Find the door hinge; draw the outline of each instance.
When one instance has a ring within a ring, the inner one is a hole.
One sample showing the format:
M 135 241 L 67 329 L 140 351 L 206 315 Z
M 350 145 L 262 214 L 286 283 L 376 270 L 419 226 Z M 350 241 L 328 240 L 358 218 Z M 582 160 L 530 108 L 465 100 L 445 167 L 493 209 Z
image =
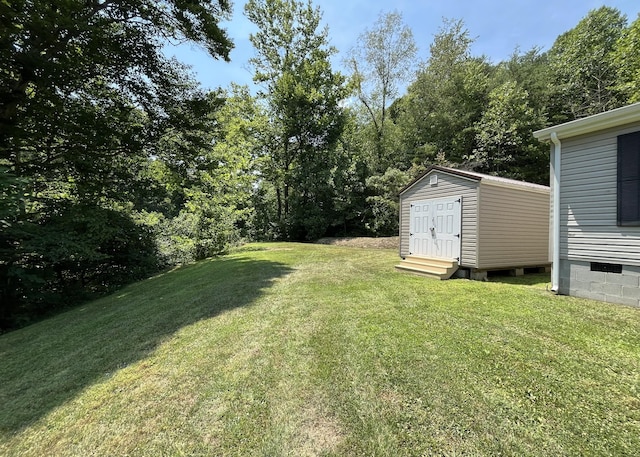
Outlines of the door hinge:
M 455 202 L 461 203 L 461 198 L 458 198 L 460 199 L 455 200 Z
M 412 236 L 415 234 L 411 233 L 408 235 Z

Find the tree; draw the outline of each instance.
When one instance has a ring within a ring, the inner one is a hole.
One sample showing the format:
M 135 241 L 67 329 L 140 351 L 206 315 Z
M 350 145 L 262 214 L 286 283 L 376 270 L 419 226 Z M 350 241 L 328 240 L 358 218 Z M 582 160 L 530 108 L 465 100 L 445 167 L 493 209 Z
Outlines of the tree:
M 399 194 L 403 187 L 411 181 L 412 173 L 408 173 L 394 168 L 390 168 L 382 175 L 374 175 L 369 177 L 366 182 L 368 188 L 372 190 L 373 195 L 367 197 L 368 206 L 371 212 L 371 217 L 366 221 L 367 228 L 371 233 L 377 236 L 393 236 L 398 234 L 399 226 Z
M 598 9 L 593 10 L 572 29 L 558 37 L 549 52 L 549 65 L 555 77 L 555 85 L 558 89 L 553 99 L 558 105 L 552 108 L 553 122 L 571 120 L 609 110 L 621 106 L 622 100 L 616 87 L 617 75 L 614 53 L 615 48 L 626 26 L 626 17 L 614 8 L 604 6 Z
M 193 40 L 203 44 L 214 56 L 227 59 L 231 44 L 217 24 L 218 20 L 227 16 L 230 7 L 225 0 L 214 3 L 202 1 L 191 2 L 136 0 L 128 2 L 100 1 L 31 2 L 32 1 L 0 2 L 2 27 L 0 38 L 2 65 L 0 76 L 0 158 L 17 176 L 28 177 L 34 184 L 34 194 L 41 190 L 35 182 L 74 183 L 70 191 L 81 193 L 80 198 L 99 199 L 110 188 L 113 195 L 122 195 L 122 189 L 112 184 L 117 172 L 135 169 L 132 163 L 116 163 L 139 153 L 164 131 L 176 104 L 192 96 L 193 87 L 177 62 L 168 61 L 162 54 L 162 39 Z M 121 178 L 120 185 L 132 181 Z
M 617 73 L 617 82 L 615 89 L 621 93 L 624 103 L 634 103 L 640 101 L 640 15 L 622 34 L 617 43 L 613 52 L 613 59 Z
M 196 111 L 183 106 L 182 121 L 169 130 L 158 146 L 157 153 L 149 163 L 149 174 L 156 183 L 153 198 L 165 194 L 164 203 L 143 204 L 140 218 L 154 227 L 162 258 L 167 264 L 186 263 L 223 253 L 246 233 L 250 210 L 250 200 L 253 189 L 258 130 L 262 129 L 262 113 L 246 87 L 232 85 L 229 91 L 210 92 L 204 100 L 205 105 Z
M 411 29 L 404 24 L 400 13 L 396 11 L 385 14 L 381 13 L 372 29 L 367 30 L 359 36 L 356 46 L 352 50 L 345 62 L 352 72 L 352 82 L 358 98 L 364 107 L 368 120 L 373 128 L 375 159 L 374 169 L 381 173 L 389 166 L 385 141 L 388 108 L 399 94 L 399 86 L 412 76 L 417 49 Z
M 195 176 L 194 184 L 189 190 L 189 200 L 185 208 L 198 217 L 198 230 L 195 234 L 195 259 L 198 260 L 225 252 L 244 235 L 248 234 L 248 226 L 251 215 L 251 199 L 255 177 L 255 163 L 259 153 L 259 133 L 266 125 L 266 118 L 263 111 L 250 94 L 247 86 L 232 85 L 226 95 L 224 105 L 216 112 L 214 117 L 217 128 L 211 144 L 200 159 Z
M 327 28 L 320 29 L 321 12 L 309 2 L 305 3 L 293 0 L 250 0 L 245 6 L 245 14 L 258 28 L 258 32 L 249 36 L 257 52 L 251 61 L 255 69 L 254 80 L 267 88 L 262 94 L 268 105 L 272 133 L 266 146 L 269 160 L 263 169 L 264 178 L 272 183 L 276 193 L 278 223 L 285 238 L 310 238 L 322 232 L 330 222 L 331 202 L 327 200 L 331 184 L 329 175 L 334 158 L 335 148 L 344 124 L 344 115 L 339 103 L 345 96 L 344 77 L 332 70 L 329 57 L 337 51 L 328 45 Z M 302 207 L 315 209 L 314 217 L 305 214 Z
M 85 292 L 98 288 L 105 289 L 143 274 L 143 265 L 154 269 L 154 256 L 144 228 L 133 224 L 130 210 L 148 181 L 144 176 L 149 157 L 157 153 L 160 140 L 172 126 L 176 126 L 184 109 L 199 110 L 203 98 L 177 62 L 166 59 L 162 53 L 164 40 L 193 41 L 205 46 L 213 57 L 227 59 L 231 44 L 224 31 L 218 27 L 218 20 L 228 17 L 230 6 L 227 1 L 132 0 L 125 2 L 106 0 L 47 2 L 18 0 L 0 3 L 0 166 L 7 169 L 13 179 L 0 181 L 0 195 L 12 195 L 12 186 L 21 185 L 21 198 L 12 200 L 18 207 L 3 218 L 8 228 L 0 234 L 0 246 L 11 246 L 0 261 L 2 314 L 7 322 L 18 314 L 38 313 L 74 300 L 59 300 L 75 284 L 81 284 Z M 84 236 L 85 231 L 99 231 L 95 236 Z
M 148 0 L 136 0 L 127 2 L 101 1 L 34 2 L 23 0 L 0 3 L 2 31 L 1 37 L 3 70 L 1 74 L 0 109 L 0 139 L 5 140 L 10 135 L 12 126 L 17 127 L 24 109 L 35 103 L 63 97 L 81 90 L 88 80 L 102 79 L 120 87 L 143 102 L 166 86 L 169 76 L 167 66 L 161 52 L 162 40 L 186 40 L 202 43 L 213 56 L 227 59 L 231 44 L 224 31 L 218 27 L 218 21 L 227 17 L 230 7 L 226 0 L 185 2 L 174 0 L 159 2 Z
M 512 54 L 509 59 L 497 65 L 491 79 L 491 86 L 495 88 L 509 81 L 513 81 L 528 94 L 527 100 L 532 109 L 539 113 L 545 113 L 552 98 L 552 77 L 548 61 L 548 54 L 543 52 L 538 47 L 534 47 L 522 54 L 517 48 Z
M 398 123 L 404 130 L 405 149 L 419 151 L 428 160 L 434 160 L 437 154 L 452 163 L 461 163 L 464 157 L 472 153 L 475 147 L 475 125 L 480 119 L 486 103 L 491 67 L 484 57 L 476 58 L 471 56 L 470 47 L 473 41 L 462 21 L 446 20 L 430 47 L 430 56 L 425 66 L 418 72 L 416 80 L 409 86 L 407 95 L 398 105 Z
M 514 81 L 508 81 L 492 90 L 488 97 L 489 103 L 476 127 L 477 148 L 469 158 L 473 168 L 483 172 L 545 184 L 549 183 L 547 149 L 533 138 L 532 131 L 543 127 L 544 123 L 543 117 L 529 106 L 529 94 Z

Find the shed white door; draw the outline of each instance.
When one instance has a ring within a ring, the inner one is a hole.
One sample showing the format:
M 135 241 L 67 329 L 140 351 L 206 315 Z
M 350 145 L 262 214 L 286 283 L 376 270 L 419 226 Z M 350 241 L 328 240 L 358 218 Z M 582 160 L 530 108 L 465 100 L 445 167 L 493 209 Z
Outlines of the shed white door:
M 410 255 L 438 258 L 459 259 L 460 255 L 461 229 L 461 197 L 453 197 L 449 198 L 426 200 L 410 202 Z

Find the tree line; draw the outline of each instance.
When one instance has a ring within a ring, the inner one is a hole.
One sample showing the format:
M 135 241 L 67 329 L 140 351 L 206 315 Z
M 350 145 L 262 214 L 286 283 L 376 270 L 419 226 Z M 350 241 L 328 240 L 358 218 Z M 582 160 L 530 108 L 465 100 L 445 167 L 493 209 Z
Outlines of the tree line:
M 0 3 L 0 329 L 13 328 L 169 267 L 223 253 L 245 240 L 313 240 L 323 236 L 353 235 L 384 236 L 398 233 L 398 191 L 432 164 L 442 164 L 546 184 L 548 180 L 548 149 L 532 138 L 531 131 L 640 100 L 640 19 L 630 23 L 616 8 L 603 7 L 592 11 L 572 29 L 558 37 L 551 49 L 514 50 L 512 57 L 498 64 L 471 52 L 473 39 L 461 20 L 445 20 L 430 46 L 428 58 L 421 62 L 412 33 L 398 12 L 383 13 L 345 54 L 343 72 L 332 67 L 331 58 L 339 51 L 330 45 L 329 28 L 322 26 L 322 11 L 309 0 L 248 0 L 243 12 L 258 28 L 250 38 L 256 52 L 251 61 L 257 93 L 238 85 L 205 92 L 182 64 L 162 54 L 165 42 L 194 42 L 206 48 L 212 58 L 228 60 L 233 44 L 218 23 L 232 15 L 229 1 L 75 0 L 52 2 L 14 0 Z

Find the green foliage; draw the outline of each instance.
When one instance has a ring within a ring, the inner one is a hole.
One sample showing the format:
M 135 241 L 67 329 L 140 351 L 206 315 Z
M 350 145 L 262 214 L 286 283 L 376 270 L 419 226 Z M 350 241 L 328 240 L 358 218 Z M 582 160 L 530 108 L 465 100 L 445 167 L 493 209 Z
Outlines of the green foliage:
M 528 105 L 529 94 L 518 86 L 517 82 L 509 81 L 489 92 L 488 98 L 488 106 L 482 115 L 481 119 L 476 125 L 477 132 L 476 136 L 477 148 L 468 158 L 474 169 L 496 175 L 530 181 L 544 184 L 548 184 L 548 166 L 547 147 L 538 143 L 533 137 L 531 132 L 543 127 L 543 118 Z
M 0 230 L 9 229 L 18 217 L 22 207 L 22 199 L 24 192 L 24 182 L 15 176 L 7 166 L 0 165 Z
M 532 109 L 539 113 L 544 113 L 550 105 L 553 95 L 553 76 L 549 70 L 548 57 L 548 53 L 542 53 L 539 48 L 533 48 L 521 54 L 518 48 L 513 52 L 509 60 L 499 63 L 496 67 L 492 80 L 494 87 L 512 80 L 520 87 L 527 92 L 527 102 Z
M 412 172 L 405 172 L 390 167 L 382 176 L 370 176 L 366 182 L 367 187 L 371 190 L 373 195 L 367 198 L 372 217 L 367 227 L 375 236 L 392 236 L 398 233 L 399 227 L 399 194 L 402 188 L 409 183 L 412 177 Z
M 254 191 L 251 202 L 252 203 L 253 213 L 251 218 L 249 231 L 251 239 L 262 241 L 272 241 L 284 238 L 281 230 L 281 226 L 277 212 L 277 192 L 273 184 L 266 180 L 258 182 Z
M 393 133 L 389 131 L 387 119 L 389 106 L 399 95 L 399 85 L 406 81 L 412 75 L 417 49 L 411 29 L 403 23 L 402 15 L 396 11 L 389 13 L 381 13 L 372 29 L 367 30 L 359 36 L 356 46 L 351 51 L 345 62 L 352 72 L 351 83 L 363 108 L 363 115 L 368 121 L 370 131 L 362 135 L 371 153 L 371 170 L 378 173 L 383 172 L 390 164 L 393 149 L 389 148 L 389 137 Z
M 155 209 L 176 210 L 171 192 L 164 192 L 149 163 L 151 156 L 163 161 L 173 173 L 186 172 L 186 164 L 193 164 L 202 145 L 203 123 L 213 104 L 206 94 L 199 92 L 180 64 L 165 58 L 162 49 L 165 40 L 190 40 L 205 46 L 214 58 L 227 59 L 232 45 L 217 22 L 228 17 L 230 6 L 226 0 L 157 2 L 150 0 L 37 2 L 20 0 L 0 3 L 0 163 L 2 171 L 0 198 L 10 204 L 0 214 L 2 221 L 0 275 L 3 326 L 74 303 L 86 295 L 108 290 L 157 268 L 154 245 L 148 231 L 132 222 L 132 211 L 148 204 Z M 168 147 L 172 130 L 176 140 Z
M 225 253 L 232 246 L 238 242 L 239 238 L 235 224 L 235 214 L 230 210 L 226 211 L 221 207 L 215 207 L 197 211 L 183 210 L 174 217 L 166 219 L 162 218 L 159 222 L 155 224 L 156 242 L 158 246 L 160 258 L 165 265 L 187 264 L 195 261 Z
M 553 108 L 557 120 L 569 120 L 594 114 L 621 106 L 621 99 L 616 87 L 616 70 L 614 50 L 627 24 L 626 17 L 614 8 L 604 6 L 590 12 L 574 28 L 558 37 L 549 53 L 549 66 L 554 75 L 557 89 L 554 99 L 560 105 Z
M 371 176 L 372 158 L 366 146 L 367 142 L 365 136 L 369 131 L 367 127 L 360 124 L 353 109 L 345 109 L 345 126 L 336 149 L 336 160 L 331 179 L 332 184 L 336 190 L 333 197 L 334 216 L 326 235 L 335 236 L 364 235 L 369 233 L 366 227 L 368 214 L 366 199 L 368 194 L 366 186 L 366 179 Z
M 278 232 L 287 239 L 308 239 L 318 236 L 330 223 L 332 215 L 332 198 L 336 191 L 331 185 L 332 166 L 335 162 L 336 146 L 344 125 L 344 115 L 339 103 L 346 95 L 345 78 L 331 69 L 330 56 L 336 52 L 328 43 L 326 28 L 319 31 L 321 12 L 309 2 L 305 3 L 294 0 L 250 0 L 245 6 L 245 14 L 258 28 L 258 32 L 249 36 L 256 50 L 256 55 L 251 61 L 255 69 L 254 81 L 265 84 L 267 92 L 262 95 L 267 104 L 269 120 L 268 134 L 263 137 L 263 157 L 261 171 L 263 178 L 271 183 L 275 189 Z M 313 204 L 313 210 L 304 206 Z
M 622 35 L 619 39 L 613 52 L 613 59 L 617 73 L 617 81 L 615 88 L 622 94 L 624 103 L 634 103 L 640 101 L 640 15 L 628 28 L 623 31 Z
M 8 6 L 2 5 L 2 52 L 3 69 L 0 75 L 0 133 L 2 139 L 15 138 L 27 124 L 20 121 L 32 111 L 61 106 L 97 83 L 103 82 L 144 106 L 146 111 L 161 114 L 154 105 L 161 105 L 176 85 L 175 66 L 162 56 L 160 39 L 195 40 L 206 46 L 214 57 L 228 58 L 228 53 L 232 45 L 217 23 L 221 19 L 227 18 L 230 7 L 226 0 L 185 2 L 181 1 L 156 2 L 151 0 L 137 0 L 126 2 L 85 2 L 73 0 L 62 2 L 45 2 L 17 1 Z M 2 142 L 7 149 L 13 148 Z
M 21 221 L 3 231 L 3 241 L 11 240 L 11 249 L 2 249 L 8 256 L 3 258 L 2 268 L 0 328 L 9 328 L 61 309 L 141 278 L 157 270 L 156 246 L 151 232 L 144 227 L 134 223 L 131 218 L 120 212 L 88 204 L 71 204 L 65 203 L 40 214 L 37 223 Z
M 482 116 L 489 88 L 490 64 L 483 58 L 475 58 L 471 56 L 470 47 L 473 42 L 462 21 L 446 21 L 430 48 L 431 55 L 426 65 L 419 71 L 416 79 L 409 87 L 406 99 L 401 105 L 398 123 L 404 125 L 405 141 L 410 147 L 419 150 L 430 150 L 444 154 L 450 162 L 459 163 L 475 149 L 475 126 Z
M 209 93 L 204 99 L 195 101 L 201 106 L 196 112 L 192 107 L 179 110 L 183 121 L 178 128 L 169 129 L 159 144 L 156 158 L 149 163 L 149 172 L 159 188 L 163 186 L 167 199 L 163 202 L 152 202 L 156 210 L 150 214 L 141 213 L 141 218 L 153 226 L 157 237 L 160 254 L 165 264 L 187 263 L 223 253 L 250 231 L 248 226 L 252 211 L 251 197 L 253 192 L 255 162 L 259 154 L 258 145 L 259 132 L 266 122 L 262 111 L 248 92 L 248 88 L 234 85 L 226 93 Z

